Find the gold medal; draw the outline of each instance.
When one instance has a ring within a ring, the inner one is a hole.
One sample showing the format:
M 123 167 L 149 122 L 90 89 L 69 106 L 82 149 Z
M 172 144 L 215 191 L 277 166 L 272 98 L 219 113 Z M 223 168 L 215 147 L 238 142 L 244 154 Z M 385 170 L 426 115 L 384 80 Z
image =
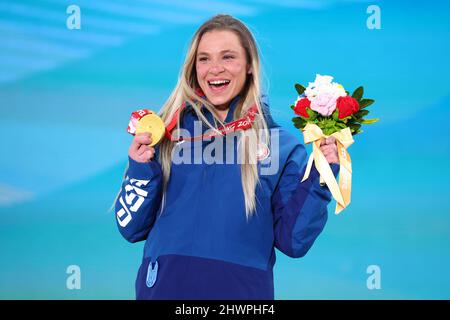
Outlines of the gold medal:
M 160 117 L 156 114 L 152 112 L 144 116 L 138 120 L 136 127 L 136 134 L 138 134 L 147 132 L 151 133 L 152 142 L 149 146 L 154 146 L 163 138 L 165 131 L 165 127 L 164 123 Z

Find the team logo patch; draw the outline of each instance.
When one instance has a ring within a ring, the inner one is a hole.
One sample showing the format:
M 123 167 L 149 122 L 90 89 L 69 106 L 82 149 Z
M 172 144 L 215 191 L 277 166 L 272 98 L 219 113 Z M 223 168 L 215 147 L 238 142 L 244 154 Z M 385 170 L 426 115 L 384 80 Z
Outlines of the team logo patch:
M 257 159 L 258 161 L 262 161 L 266 159 L 270 154 L 270 150 L 266 144 L 262 143 L 261 142 L 258 146 L 257 151 Z

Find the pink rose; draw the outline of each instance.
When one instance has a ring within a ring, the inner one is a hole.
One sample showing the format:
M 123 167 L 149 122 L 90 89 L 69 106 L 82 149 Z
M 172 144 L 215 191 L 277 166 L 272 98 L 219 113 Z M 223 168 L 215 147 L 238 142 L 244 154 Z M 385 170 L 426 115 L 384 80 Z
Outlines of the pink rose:
M 310 108 L 324 116 L 329 116 L 333 113 L 336 108 L 336 102 L 338 97 L 334 94 L 330 92 L 323 92 L 311 99 L 311 104 Z

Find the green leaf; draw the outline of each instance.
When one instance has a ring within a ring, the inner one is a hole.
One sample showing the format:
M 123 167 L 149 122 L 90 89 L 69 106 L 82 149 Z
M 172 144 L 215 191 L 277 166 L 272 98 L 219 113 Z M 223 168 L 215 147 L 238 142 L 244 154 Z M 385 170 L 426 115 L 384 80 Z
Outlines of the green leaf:
M 305 87 L 299 84 L 295 84 L 295 88 L 299 95 L 302 95 L 306 89 Z
M 360 109 L 366 108 L 367 107 L 374 103 L 374 100 L 372 99 L 362 99 L 359 103 Z
M 369 114 L 369 111 L 367 110 L 361 110 L 359 111 L 354 114 L 357 119 L 360 119 L 365 116 Z
M 349 126 L 352 132 L 355 132 L 361 128 L 361 124 L 350 124 Z
M 296 106 L 292 105 L 289 107 L 293 110 L 296 108 L 294 107 Z
M 333 112 L 332 117 L 335 121 L 337 121 L 339 120 L 339 110 L 337 109 Z
M 338 122 L 337 121 L 336 126 L 341 129 L 345 129 L 347 127 L 344 123 Z
M 345 124 L 349 122 L 349 121 L 353 121 L 355 118 L 354 119 L 353 115 L 351 115 L 349 116 L 338 120 Z
M 363 87 L 361 86 L 359 87 L 353 92 L 352 97 L 359 101 L 360 101 L 363 95 L 364 91 Z
M 294 117 L 296 118 L 292 118 L 292 120 L 294 123 L 295 124 L 302 124 L 306 123 L 306 120 L 302 119 L 304 118 L 298 117 Z
M 361 122 L 361 123 L 366 124 L 371 124 L 375 123 L 379 121 L 379 118 L 374 118 L 372 119 L 366 119 Z
M 294 125 L 297 129 L 301 129 L 305 126 L 307 121 L 299 117 L 294 117 L 296 118 L 292 118 L 292 120 L 294 124 Z
M 309 116 L 311 120 L 315 120 L 317 117 L 316 113 L 312 110 L 310 108 L 306 108 L 306 111 Z

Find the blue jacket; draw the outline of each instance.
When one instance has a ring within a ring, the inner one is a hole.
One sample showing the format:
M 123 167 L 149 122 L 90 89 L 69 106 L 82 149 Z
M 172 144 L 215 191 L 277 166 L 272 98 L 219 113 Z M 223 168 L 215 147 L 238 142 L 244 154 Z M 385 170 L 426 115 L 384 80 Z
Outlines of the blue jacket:
M 247 220 L 241 180 L 240 164 L 204 164 L 172 164 L 163 212 L 161 212 L 162 188 L 162 170 L 156 156 L 150 163 L 138 163 L 129 157 L 129 167 L 116 206 L 117 226 L 124 238 L 131 242 L 146 241 L 142 263 L 136 279 L 136 299 L 274 299 L 273 268 L 275 261 L 275 248 L 291 257 L 302 257 L 308 252 L 327 221 L 327 205 L 332 197 L 327 187 L 320 186 L 318 172 L 313 168 L 309 179 L 301 183 L 307 160 L 307 152 L 297 136 L 293 136 L 273 122 L 269 112 L 268 105 L 264 102 L 264 113 L 272 134 L 279 134 L 280 145 L 277 151 L 271 150 L 270 157 L 258 163 L 259 170 L 271 163 L 278 157 L 279 169 L 272 175 L 261 175 L 256 191 L 256 213 Z M 194 111 L 188 107 L 182 115 L 181 126 L 193 134 L 193 124 L 197 117 Z M 196 144 L 183 143 L 179 145 L 181 154 L 188 152 L 204 151 L 213 140 Z M 232 102 L 225 122 L 230 122 L 237 102 L 237 97 Z M 205 116 L 212 122 L 212 115 L 205 108 Z M 332 169 L 336 175 L 339 166 L 333 165 Z

